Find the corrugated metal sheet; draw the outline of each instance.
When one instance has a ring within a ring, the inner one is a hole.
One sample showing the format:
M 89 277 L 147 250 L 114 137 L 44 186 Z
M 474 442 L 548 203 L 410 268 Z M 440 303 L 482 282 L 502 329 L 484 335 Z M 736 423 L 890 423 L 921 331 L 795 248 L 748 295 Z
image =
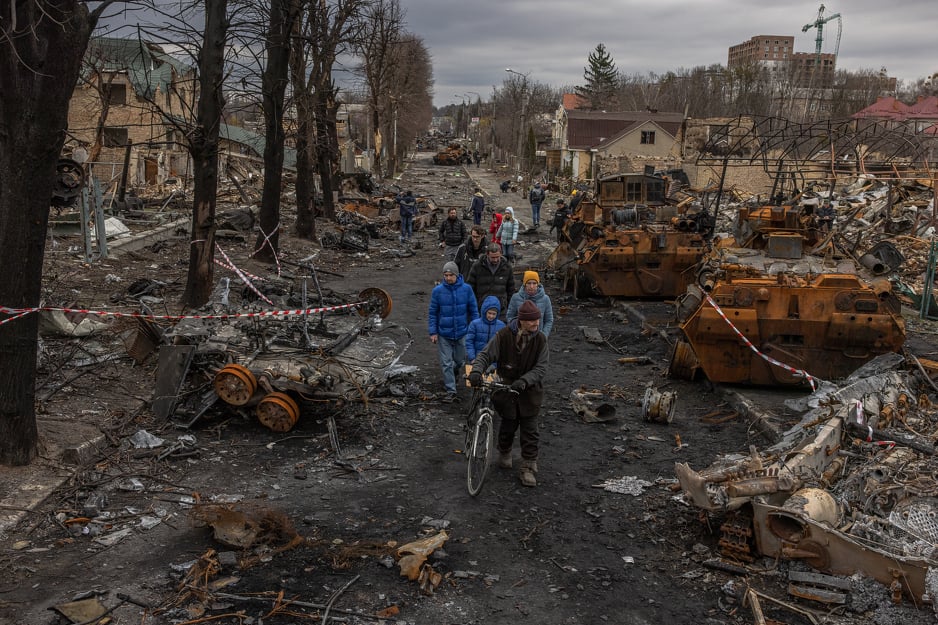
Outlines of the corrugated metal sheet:
M 137 39 L 126 39 L 101 37 L 92 39 L 85 54 L 86 77 L 92 67 L 105 72 L 126 72 L 134 91 L 141 97 L 151 99 L 157 89 L 166 94 L 174 75 L 180 76 L 192 71 L 191 67 L 165 53 L 160 46 Z

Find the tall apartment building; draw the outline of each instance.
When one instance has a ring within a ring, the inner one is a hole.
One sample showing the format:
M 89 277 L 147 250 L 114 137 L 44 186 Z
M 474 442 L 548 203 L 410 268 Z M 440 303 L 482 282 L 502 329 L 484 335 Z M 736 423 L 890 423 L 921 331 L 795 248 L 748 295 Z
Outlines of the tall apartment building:
M 830 87 L 833 82 L 836 60 L 836 55 L 829 53 L 821 53 L 819 65 L 816 53 L 794 52 L 794 36 L 758 35 L 745 42 L 729 47 L 727 69 L 752 65 L 759 65 L 767 68 L 775 74 L 784 75 L 798 87 L 807 88 L 815 87 L 820 88 Z
M 833 83 L 836 60 L 835 55 L 830 53 L 821 53 L 819 66 L 816 53 L 797 52 L 792 55 L 791 64 L 792 74 L 798 87 L 830 87 Z
M 794 37 L 778 35 L 757 35 L 747 41 L 730 47 L 728 54 L 727 68 L 732 69 L 736 67 L 759 64 L 772 68 L 780 67 L 787 64 L 793 53 Z

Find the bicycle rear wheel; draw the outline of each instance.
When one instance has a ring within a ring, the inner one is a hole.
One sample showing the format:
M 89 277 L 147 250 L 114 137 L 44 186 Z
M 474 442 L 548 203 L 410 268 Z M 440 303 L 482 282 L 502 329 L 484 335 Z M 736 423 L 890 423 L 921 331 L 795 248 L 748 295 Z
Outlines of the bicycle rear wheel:
M 470 445 L 467 450 L 468 465 L 467 472 L 467 488 L 470 495 L 475 496 L 480 492 L 488 469 L 492 446 L 493 428 L 492 416 L 490 410 L 480 409 L 478 413 L 473 427 Z

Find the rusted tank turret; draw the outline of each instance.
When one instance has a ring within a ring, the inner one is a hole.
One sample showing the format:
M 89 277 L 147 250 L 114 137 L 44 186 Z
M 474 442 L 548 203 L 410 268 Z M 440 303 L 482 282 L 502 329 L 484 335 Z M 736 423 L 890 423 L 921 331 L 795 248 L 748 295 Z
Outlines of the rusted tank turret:
M 864 277 L 850 255 L 839 255 L 829 246 L 823 258 L 804 253 L 807 247 L 816 245 L 823 234 L 811 213 L 794 206 L 772 206 L 754 210 L 742 209 L 737 217 L 736 239 L 716 244 L 711 256 L 698 268 L 696 280 L 678 301 L 676 314 L 685 338 L 673 347 L 669 371 L 675 377 L 693 378 L 700 370 L 713 382 L 764 385 L 790 385 L 809 384 L 809 378 L 836 379 L 846 377 L 866 362 L 883 353 L 900 351 L 906 337 L 899 301 L 887 280 Z M 752 247 L 734 247 L 739 240 Z

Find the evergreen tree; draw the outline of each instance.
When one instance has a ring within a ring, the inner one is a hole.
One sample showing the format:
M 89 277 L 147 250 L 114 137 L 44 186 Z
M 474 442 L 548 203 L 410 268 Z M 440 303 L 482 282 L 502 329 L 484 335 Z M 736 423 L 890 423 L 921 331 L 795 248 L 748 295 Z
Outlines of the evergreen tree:
M 586 84 L 575 88 L 576 94 L 586 100 L 591 110 L 616 109 L 617 94 L 619 83 L 619 77 L 614 61 L 603 43 L 599 43 L 594 50 L 588 57 L 588 65 L 584 69 L 584 77 Z

